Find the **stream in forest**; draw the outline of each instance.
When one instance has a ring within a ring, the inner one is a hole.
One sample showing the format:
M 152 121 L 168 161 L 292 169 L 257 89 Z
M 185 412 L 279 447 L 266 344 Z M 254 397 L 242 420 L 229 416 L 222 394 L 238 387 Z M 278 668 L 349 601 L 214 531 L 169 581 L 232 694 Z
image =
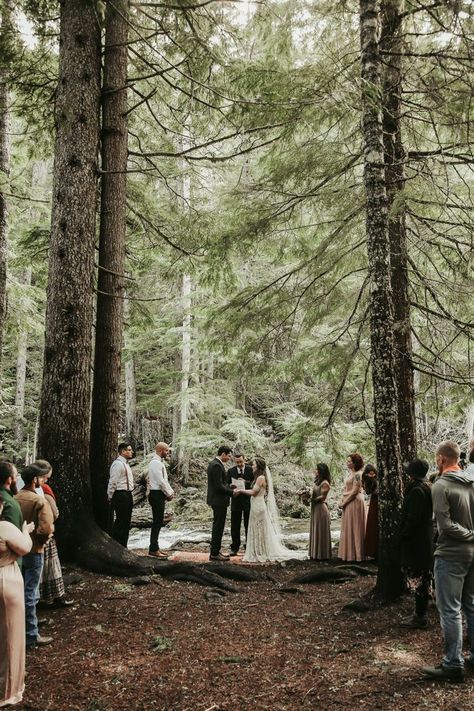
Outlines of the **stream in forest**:
M 211 535 L 211 523 L 193 522 L 176 522 L 160 530 L 160 548 L 167 549 L 177 544 L 181 547 L 200 545 L 204 550 L 208 548 Z M 299 548 L 307 547 L 309 539 L 309 519 L 283 519 L 282 524 L 283 543 L 295 545 Z M 149 542 L 150 528 L 131 529 L 128 545 L 129 549 L 147 549 Z M 340 519 L 331 522 L 331 536 L 333 544 L 339 540 L 340 532 Z M 230 527 L 226 526 L 223 538 L 223 548 L 230 548 Z

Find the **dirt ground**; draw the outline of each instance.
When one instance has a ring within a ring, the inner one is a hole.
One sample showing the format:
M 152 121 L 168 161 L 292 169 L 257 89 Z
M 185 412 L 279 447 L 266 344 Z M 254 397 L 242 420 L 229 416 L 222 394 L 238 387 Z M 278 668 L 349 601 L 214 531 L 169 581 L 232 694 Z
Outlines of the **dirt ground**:
M 31 711 L 232 711 L 331 709 L 373 709 L 474 711 L 474 676 L 468 676 L 465 684 L 437 683 L 421 679 L 421 665 L 439 663 L 441 650 L 439 626 L 435 608 L 430 608 L 431 629 L 424 631 L 401 630 L 396 623 L 411 611 L 413 601 L 406 596 L 399 604 L 363 614 L 343 611 L 342 606 L 371 589 L 374 579 L 365 577 L 341 584 L 299 585 L 294 593 L 279 590 L 297 572 L 293 567 L 261 566 L 262 582 L 236 583 L 239 593 L 222 593 L 192 583 L 164 581 L 157 577 L 156 582 L 135 587 L 123 579 L 102 577 L 76 570 L 82 579 L 69 588 L 68 594 L 75 599 L 75 607 L 47 612 L 42 633 L 54 636 L 53 644 L 28 652 L 25 702 L 16 708 Z M 311 567 L 311 563 L 299 564 L 298 573 Z

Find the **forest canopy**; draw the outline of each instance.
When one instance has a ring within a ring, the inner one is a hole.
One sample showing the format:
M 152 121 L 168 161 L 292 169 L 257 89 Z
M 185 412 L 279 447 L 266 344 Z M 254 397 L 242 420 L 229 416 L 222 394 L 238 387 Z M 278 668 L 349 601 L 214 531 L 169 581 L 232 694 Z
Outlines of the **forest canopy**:
M 158 433 L 176 446 L 184 476 L 189 458 L 227 441 L 257 452 L 269 436 L 283 444 L 291 457 L 306 465 L 321 459 L 336 461 L 356 447 L 375 454 L 371 330 L 372 269 L 367 247 L 364 124 L 368 109 L 381 105 L 385 158 L 384 173 L 393 270 L 400 253 L 406 258 L 392 284 L 406 280 L 404 303 L 405 355 L 413 382 L 413 404 L 419 453 L 431 452 L 436 441 L 450 436 L 464 444 L 473 431 L 472 301 L 473 227 L 472 58 L 473 4 L 468 2 L 383 1 L 378 11 L 381 89 L 361 75 L 360 16 L 358 3 L 274 1 L 250 2 L 111 2 L 92 2 L 100 50 L 102 121 L 108 99 L 122 97 L 125 109 L 110 108 L 126 120 L 125 167 L 108 167 L 102 150 L 97 167 L 97 213 L 92 293 L 121 301 L 119 391 L 118 432 L 149 450 Z M 60 8 L 57 2 L 3 0 L 1 34 L 1 160 L 0 321 L 2 350 L 0 412 L 3 447 L 9 457 L 26 460 L 36 452 L 41 395 L 54 170 L 57 151 Z M 100 200 L 110 189 L 112 204 L 124 204 L 124 257 L 117 268 L 105 265 L 99 243 L 106 231 Z M 121 20 L 126 50 L 125 85 L 106 86 L 106 34 L 112 13 Z M 106 178 L 125 174 L 119 201 Z M 101 279 L 101 271 L 121 277 L 120 293 Z M 117 127 L 100 128 L 101 150 Z M 395 313 L 395 336 L 403 317 Z M 83 3 L 63 3 L 76 12 Z M 404 248 L 395 244 L 402 232 Z

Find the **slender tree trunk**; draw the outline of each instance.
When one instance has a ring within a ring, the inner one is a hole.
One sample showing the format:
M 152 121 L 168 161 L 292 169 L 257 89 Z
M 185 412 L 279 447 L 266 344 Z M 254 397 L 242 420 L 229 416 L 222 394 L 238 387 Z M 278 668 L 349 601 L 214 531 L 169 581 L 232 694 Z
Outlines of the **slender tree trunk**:
M 25 421 L 24 418 L 27 359 L 28 333 L 24 320 L 20 318 L 18 322 L 17 355 L 16 380 L 15 405 L 15 418 L 13 428 L 15 441 L 17 450 L 21 449 L 23 442 Z M 37 193 L 39 189 L 44 188 L 47 177 L 48 169 L 48 165 L 47 161 L 35 161 L 32 168 L 32 176 L 31 185 L 33 196 Z M 28 211 L 28 217 L 33 225 L 39 220 L 40 211 L 34 203 Z M 32 269 L 29 267 L 25 269 L 22 281 L 27 288 L 31 285 Z
M 75 525 L 78 519 L 77 510 L 89 501 L 89 457 L 90 375 L 91 371 L 95 233 L 100 86 L 100 30 L 93 4 L 82 0 L 63 0 L 60 5 L 60 36 L 59 77 L 56 98 L 56 128 L 51 235 L 49 251 L 49 271 L 45 328 L 45 345 L 39 429 L 39 452 L 53 464 L 61 514 L 58 520 L 58 539 L 63 549 L 71 553 L 76 544 Z
M 190 276 L 186 274 L 183 275 L 182 290 L 183 323 L 182 328 L 182 361 L 181 382 L 181 414 L 180 431 L 182 432 L 186 429 L 189 418 L 189 382 L 191 363 L 191 296 L 192 284 Z M 189 476 L 189 454 L 186 447 L 180 447 L 180 471 L 183 482 L 186 486 Z
M 13 427 L 15 443 L 18 450 L 22 448 L 25 422 L 24 417 L 27 356 L 28 332 L 24 324 L 20 321 L 18 325 L 17 352 L 16 379 L 15 404 L 15 418 Z M 31 268 L 29 267 L 25 270 L 22 281 L 26 287 L 31 286 Z
M 183 274 L 181 289 L 181 305 L 183 314 L 182 329 L 181 370 L 181 378 L 180 389 L 181 393 L 180 404 L 180 433 L 186 430 L 189 418 L 189 383 L 191 368 L 191 319 L 192 281 L 189 274 Z M 191 182 L 187 164 L 183 160 L 182 167 L 182 199 L 184 211 L 188 214 L 191 202 Z M 189 476 L 189 453 L 186 447 L 180 446 L 178 454 L 178 461 L 179 469 L 183 483 L 187 484 Z M 184 124 L 181 148 L 185 152 L 190 146 L 189 127 Z
M 124 364 L 125 376 L 125 429 L 126 439 L 131 442 L 135 450 L 138 444 L 136 397 L 135 365 L 133 355 L 128 353 Z M 131 345 L 131 339 L 128 333 L 128 323 L 130 319 L 130 301 L 125 297 L 124 304 L 124 344 L 126 349 L 129 349 Z
M 173 469 L 179 465 L 179 456 L 177 444 L 181 426 L 181 404 L 176 397 L 172 412 L 172 445 L 171 466 Z M 181 373 L 182 363 L 182 354 L 181 350 L 176 350 L 174 354 L 174 371 L 176 380 L 175 381 L 175 393 L 179 392 L 180 382 L 179 374 Z
M 0 172 L 9 177 L 10 171 L 10 111 L 9 106 L 10 98 L 8 86 L 8 69 L 13 56 L 11 47 L 14 33 L 14 26 L 13 19 L 14 5 L 13 0 L 3 0 L 1 19 L 0 36 L 1 51 L 0 60 Z M 0 367 L 2 358 L 3 340 L 7 309 L 7 295 L 6 291 L 7 273 L 7 266 L 8 214 L 8 205 L 6 196 L 0 188 Z
M 364 179 L 366 195 L 366 231 L 370 284 L 370 309 L 371 361 L 374 403 L 376 450 L 380 482 L 380 561 L 376 592 L 379 598 L 385 600 L 395 597 L 401 592 L 402 584 L 397 552 L 396 537 L 400 517 L 402 485 L 401 478 L 401 464 L 397 418 L 397 396 L 394 378 L 393 314 L 390 269 L 390 247 L 388 229 L 387 198 L 385 183 L 381 109 L 382 101 L 381 66 L 378 41 L 379 25 L 378 3 L 374 0 L 360 0 L 361 71 L 362 79 L 362 114 L 364 157 Z
M 109 508 L 106 494 L 110 464 L 116 456 L 120 423 L 120 395 L 124 289 L 123 276 L 125 264 L 126 212 L 126 178 L 128 135 L 127 130 L 127 70 L 128 0 L 115 0 L 107 4 L 102 101 L 102 169 L 98 284 L 96 324 L 96 336 L 91 426 L 91 478 L 95 518 L 101 527 L 106 530 L 109 520 Z
M 404 0 L 385 0 L 382 4 L 382 20 L 381 47 L 384 51 L 383 112 L 383 123 L 385 166 L 389 219 L 388 225 L 390 244 L 391 273 L 394 313 L 394 368 L 397 393 L 397 412 L 402 462 L 407 463 L 416 456 L 416 427 L 410 315 L 405 205 L 402 194 L 405 186 L 404 165 L 405 155 L 401 132 L 402 54 L 402 13 L 404 6 Z

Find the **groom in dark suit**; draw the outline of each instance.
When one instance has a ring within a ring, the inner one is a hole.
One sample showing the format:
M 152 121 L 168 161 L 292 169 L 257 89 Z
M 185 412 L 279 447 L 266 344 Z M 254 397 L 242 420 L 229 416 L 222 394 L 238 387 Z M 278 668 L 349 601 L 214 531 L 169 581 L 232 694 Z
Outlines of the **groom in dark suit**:
M 229 461 L 231 453 L 231 448 L 223 445 L 219 447 L 216 457 L 209 464 L 207 470 L 208 483 L 207 496 L 207 504 L 213 508 L 213 517 L 212 532 L 210 552 L 210 560 L 219 561 L 229 560 L 229 556 L 223 555 L 220 550 L 228 506 L 233 489 L 228 485 L 226 471 L 224 465 Z
M 231 555 L 237 555 L 241 545 L 241 529 L 242 515 L 244 520 L 245 535 L 247 541 L 248 524 L 250 511 L 251 497 L 242 495 L 238 496 L 234 496 L 231 501 Z M 244 479 L 245 483 L 245 489 L 250 489 L 254 478 L 253 470 L 251 466 L 245 463 L 245 459 L 244 455 L 239 453 L 234 455 L 235 466 L 230 468 L 227 472 L 227 479 L 229 486 L 233 479 Z

